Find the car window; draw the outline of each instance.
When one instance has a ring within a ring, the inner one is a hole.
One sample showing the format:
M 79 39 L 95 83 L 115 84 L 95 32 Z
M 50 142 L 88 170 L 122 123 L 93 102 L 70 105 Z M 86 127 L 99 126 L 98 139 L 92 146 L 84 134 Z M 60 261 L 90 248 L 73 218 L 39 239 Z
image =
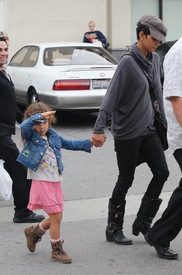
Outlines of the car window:
M 79 47 L 60 47 L 58 48 L 49 48 L 45 49 L 44 54 L 44 61 L 43 59 L 44 64 L 50 66 L 71 65 L 108 65 L 113 64 L 117 65 L 117 61 L 108 53 L 100 48 L 95 48 L 87 47 L 89 48 L 83 47 L 85 48 Z
M 38 47 L 34 46 L 26 46 L 19 50 L 18 53 L 14 55 L 10 61 L 9 66 L 27 67 L 34 67 L 36 64 L 38 59 L 39 49 Z
M 36 64 L 38 59 L 39 49 L 38 47 L 34 46 L 32 46 L 27 53 L 23 61 L 21 66 L 24 67 L 34 67 Z
M 161 65 L 162 65 L 166 54 L 170 48 L 168 44 L 164 43 L 162 44 L 158 47 L 156 51 L 160 57 L 160 59 Z
M 11 59 L 9 65 L 10 66 L 21 66 L 22 63 L 26 55 L 30 48 L 31 47 L 24 47 L 18 51 Z
M 157 54 L 159 55 L 160 59 L 161 67 L 163 64 L 165 56 L 169 50 L 175 43 L 177 40 L 172 40 L 174 41 L 170 41 L 162 43 L 156 50 Z
M 110 64 L 109 60 L 104 55 L 102 52 L 99 52 L 80 49 L 76 49 L 73 51 L 72 58 L 70 61 L 70 64 L 75 64 L 73 65 L 82 64 L 99 64 L 97 65 L 104 64 Z
M 164 76 L 163 63 L 166 55 L 170 48 L 174 45 L 177 40 L 172 40 L 174 41 L 170 41 L 162 43 L 156 50 L 156 52 L 159 56 L 160 57 L 160 61 L 161 77 L 161 82 L 163 86 Z

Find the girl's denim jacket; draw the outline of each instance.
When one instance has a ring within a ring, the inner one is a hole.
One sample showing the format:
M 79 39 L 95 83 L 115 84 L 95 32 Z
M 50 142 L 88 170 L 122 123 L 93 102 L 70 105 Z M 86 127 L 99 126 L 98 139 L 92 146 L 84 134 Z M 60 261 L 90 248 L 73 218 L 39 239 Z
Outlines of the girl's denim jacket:
M 47 141 L 44 140 L 40 135 L 33 127 L 36 124 L 44 122 L 42 115 L 40 113 L 32 116 L 23 122 L 20 126 L 22 136 L 25 140 L 26 144 L 25 146 L 19 155 L 17 161 L 21 163 L 28 168 L 29 168 L 35 172 L 38 168 L 40 164 L 44 154 L 48 146 L 47 142 L 48 140 L 49 145 L 54 151 L 57 160 L 58 168 L 61 175 L 64 169 L 61 155 L 61 148 L 72 150 L 78 150 L 87 152 L 91 153 L 91 143 L 89 139 L 83 140 L 66 140 L 62 137 L 58 135 L 54 129 L 49 128 L 47 134 Z

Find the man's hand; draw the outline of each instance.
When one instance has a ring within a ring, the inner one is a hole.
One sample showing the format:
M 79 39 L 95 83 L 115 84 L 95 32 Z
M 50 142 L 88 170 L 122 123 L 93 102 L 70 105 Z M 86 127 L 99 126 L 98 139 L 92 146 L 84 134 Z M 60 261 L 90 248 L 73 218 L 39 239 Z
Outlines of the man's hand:
M 104 132 L 103 134 L 92 134 L 91 138 L 92 142 L 92 145 L 96 147 L 102 147 L 102 146 L 106 140 L 106 136 Z

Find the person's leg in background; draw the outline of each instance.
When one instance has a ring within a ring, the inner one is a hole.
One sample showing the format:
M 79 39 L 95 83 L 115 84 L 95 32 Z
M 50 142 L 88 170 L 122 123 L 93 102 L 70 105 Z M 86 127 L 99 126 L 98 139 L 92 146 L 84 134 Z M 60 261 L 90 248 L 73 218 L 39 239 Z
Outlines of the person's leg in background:
M 157 253 L 160 258 L 169 259 L 175 259 L 179 256 L 178 255 L 177 253 L 169 249 L 171 240 L 174 240 L 181 230 L 182 226 L 182 218 L 181 220 L 182 212 L 182 179 L 181 179 L 178 187 L 174 190 L 168 203 L 167 207 L 163 213 L 161 218 L 158 220 L 156 222 L 153 226 L 145 236 L 146 241 L 152 246 L 154 246 L 157 252 Z M 174 152 L 174 156 L 180 167 L 180 168 L 182 172 L 182 149 L 179 149 Z
M 38 215 L 32 211 L 30 211 L 27 207 L 29 200 L 29 195 L 31 183 L 31 181 L 26 179 L 27 175 L 27 171 L 25 167 L 16 161 L 16 159 L 19 153 L 19 151 L 16 145 L 13 140 L 12 140 L 10 135 L 5 135 L 7 136 L 0 136 L 0 159 L 2 159 L 5 161 L 4 166 L 7 171 L 10 175 L 12 179 L 13 183 L 13 187 L 12 191 L 13 191 L 14 204 L 15 208 L 14 207 L 15 212 L 13 220 L 16 223 L 23 223 L 32 222 L 30 223 L 38 222 L 42 221 L 45 217 L 42 215 Z

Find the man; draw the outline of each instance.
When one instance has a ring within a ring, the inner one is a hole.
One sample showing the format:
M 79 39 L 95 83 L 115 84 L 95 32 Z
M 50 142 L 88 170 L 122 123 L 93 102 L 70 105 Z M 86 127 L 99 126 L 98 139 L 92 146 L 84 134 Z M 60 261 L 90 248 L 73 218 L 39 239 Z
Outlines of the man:
M 106 237 L 107 241 L 116 243 L 122 245 L 131 245 L 132 241 L 124 236 L 122 229 L 124 220 L 126 197 L 128 190 L 132 185 L 136 168 L 141 161 L 145 161 L 150 168 L 153 175 L 148 185 L 133 225 L 133 234 L 137 236 L 141 233 L 145 235 L 148 231 L 162 201 L 159 197 L 164 184 L 168 177 L 169 173 L 162 145 L 154 125 L 154 110 L 149 91 L 151 86 L 161 107 L 162 114 L 165 119 L 162 94 L 160 82 L 160 72 L 159 57 L 155 52 L 161 41 L 164 41 L 167 33 L 167 29 L 158 17 L 150 15 L 144 15 L 139 20 L 136 31 L 137 37 L 137 43 L 131 46 L 130 55 L 123 56 L 119 63 L 100 108 L 99 114 L 94 127 L 94 132 L 92 136 L 93 144 L 98 147 L 102 145 L 105 139 L 104 128 L 109 118 L 112 117 L 111 130 L 113 135 L 119 173 L 118 179 L 112 193 L 108 206 L 108 223 L 106 229 Z
M 16 121 L 22 123 L 23 115 L 16 105 L 16 102 L 14 90 L 14 86 L 9 76 L 6 74 L 5 65 L 7 63 L 8 55 L 8 46 L 6 40 L 2 37 L 0 37 L 0 159 L 3 159 L 5 161 L 4 166 L 10 175 L 12 179 L 13 183 L 13 193 L 15 209 L 15 212 L 13 220 L 16 223 L 38 222 L 44 219 L 44 215 L 38 215 L 31 211 L 27 209 L 29 198 L 29 194 L 31 182 L 25 178 L 27 177 L 26 168 L 16 161 L 17 156 L 19 155 L 19 151 L 16 145 L 13 141 L 11 137 L 12 134 L 15 134 L 15 125 Z
M 167 54 L 164 61 L 164 92 L 163 90 L 165 112 L 168 124 L 168 132 L 167 134 L 168 138 L 169 148 L 171 152 L 174 156 L 182 172 L 182 70 L 181 72 L 182 64 L 182 36 L 172 47 Z M 182 227 L 182 179 L 181 177 L 178 187 L 174 191 L 170 199 L 167 207 L 162 216 L 154 225 L 151 229 L 145 236 L 146 241 L 152 246 L 156 249 L 157 255 L 161 258 L 173 260 L 178 258 L 178 254 L 170 249 L 170 242 L 176 238 Z

